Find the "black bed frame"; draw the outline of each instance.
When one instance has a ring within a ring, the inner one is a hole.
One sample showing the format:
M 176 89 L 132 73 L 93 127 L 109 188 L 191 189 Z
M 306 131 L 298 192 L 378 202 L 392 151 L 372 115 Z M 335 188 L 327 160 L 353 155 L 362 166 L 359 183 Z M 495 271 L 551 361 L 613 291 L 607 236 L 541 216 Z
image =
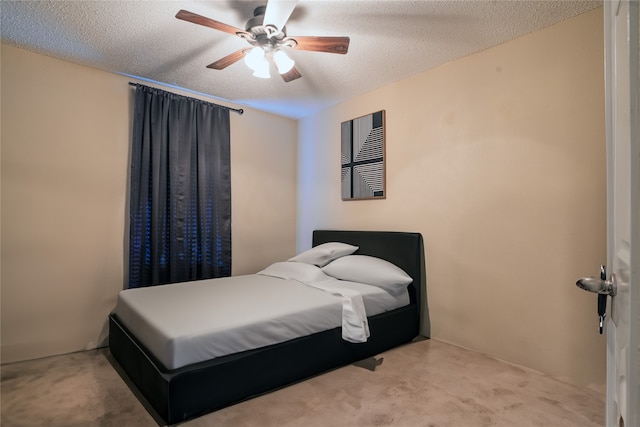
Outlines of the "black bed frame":
M 375 256 L 392 262 L 407 272 L 415 280 L 409 287 L 411 305 L 369 317 L 370 337 L 366 343 L 350 343 L 342 340 L 341 327 L 266 347 L 217 358 L 172 370 L 166 369 L 120 322 L 113 313 L 109 319 L 109 345 L 112 356 L 130 380 L 162 419 L 169 424 L 174 424 L 233 404 L 342 366 L 370 357 L 410 341 L 419 335 L 421 294 L 425 278 L 423 240 L 419 233 L 363 231 L 315 230 L 313 234 L 313 246 L 332 241 L 344 242 L 359 246 L 358 254 Z M 422 307 L 423 315 L 428 307 Z

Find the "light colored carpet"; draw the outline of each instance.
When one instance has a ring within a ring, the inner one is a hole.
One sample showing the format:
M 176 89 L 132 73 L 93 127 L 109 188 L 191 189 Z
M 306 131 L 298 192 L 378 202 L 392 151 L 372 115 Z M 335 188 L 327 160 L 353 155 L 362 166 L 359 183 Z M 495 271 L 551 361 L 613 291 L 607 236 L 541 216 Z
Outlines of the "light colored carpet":
M 378 426 L 472 427 L 481 426 L 538 426 L 587 427 L 604 425 L 605 395 L 599 392 L 574 386 L 537 372 L 500 361 L 487 356 L 433 340 L 412 343 L 381 354 L 383 361 L 374 371 L 351 365 L 181 424 L 188 427 L 233 426 L 323 427 Z M 1 427 L 42 426 L 119 426 L 153 427 L 160 425 L 119 375 L 107 349 L 96 350 L 5 365 L 1 366 Z

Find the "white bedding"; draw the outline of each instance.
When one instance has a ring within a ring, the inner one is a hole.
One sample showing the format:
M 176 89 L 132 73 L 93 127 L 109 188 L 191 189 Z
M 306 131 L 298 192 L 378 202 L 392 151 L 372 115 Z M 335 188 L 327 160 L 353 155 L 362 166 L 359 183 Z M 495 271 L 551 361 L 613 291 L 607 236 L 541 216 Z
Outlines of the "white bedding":
M 370 334 L 365 306 L 363 300 L 362 292 L 342 285 L 341 281 L 325 274 L 318 266 L 295 262 L 278 262 L 257 273 L 263 275 L 285 279 L 295 280 L 301 283 L 315 288 L 341 298 L 342 310 L 342 338 L 350 342 L 366 342 Z
M 347 340 L 358 342 L 366 340 L 368 334 L 367 317 L 409 304 L 408 293 L 395 297 L 379 287 L 333 279 L 320 272 L 321 276 L 310 270 L 289 272 L 289 268 L 278 268 L 275 264 L 258 274 L 190 282 L 120 291 L 114 312 L 120 320 L 156 357 L 165 367 L 172 369 L 221 356 L 282 342 L 295 338 L 342 326 L 344 338 L 346 328 L 354 335 Z

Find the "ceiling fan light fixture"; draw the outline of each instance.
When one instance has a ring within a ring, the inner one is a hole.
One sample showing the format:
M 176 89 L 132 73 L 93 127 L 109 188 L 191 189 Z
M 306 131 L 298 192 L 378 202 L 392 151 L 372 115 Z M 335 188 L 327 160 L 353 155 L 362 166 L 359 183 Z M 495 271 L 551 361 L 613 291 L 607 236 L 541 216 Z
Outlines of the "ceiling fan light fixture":
M 284 74 L 290 71 L 294 67 L 295 63 L 284 51 L 280 50 L 276 50 L 276 51 L 273 55 L 273 59 L 280 74 Z
M 261 47 L 257 46 L 248 51 L 245 55 L 244 59 L 245 63 L 248 67 L 254 71 L 256 71 L 261 68 L 264 68 L 265 63 L 268 68 L 268 63 L 265 57 L 265 51 Z
M 269 63 L 265 58 L 254 70 L 253 76 L 261 78 L 268 79 L 270 78 Z

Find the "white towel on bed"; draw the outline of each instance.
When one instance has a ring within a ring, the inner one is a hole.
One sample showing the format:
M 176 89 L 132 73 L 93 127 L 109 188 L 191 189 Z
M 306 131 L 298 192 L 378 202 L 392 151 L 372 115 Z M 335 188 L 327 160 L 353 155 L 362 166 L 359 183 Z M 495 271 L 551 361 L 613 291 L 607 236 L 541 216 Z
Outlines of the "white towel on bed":
M 340 297 L 342 301 L 342 338 L 348 342 L 359 343 L 366 342 L 370 334 L 365 307 L 361 294 L 355 290 L 341 286 L 341 281 L 325 274 L 318 266 L 295 262 L 276 262 L 257 274 L 293 280 Z

